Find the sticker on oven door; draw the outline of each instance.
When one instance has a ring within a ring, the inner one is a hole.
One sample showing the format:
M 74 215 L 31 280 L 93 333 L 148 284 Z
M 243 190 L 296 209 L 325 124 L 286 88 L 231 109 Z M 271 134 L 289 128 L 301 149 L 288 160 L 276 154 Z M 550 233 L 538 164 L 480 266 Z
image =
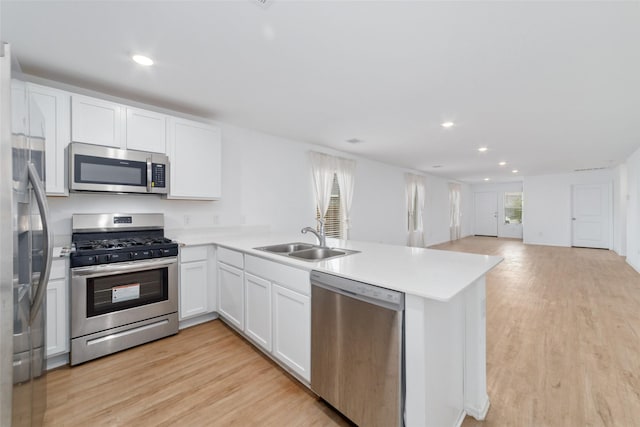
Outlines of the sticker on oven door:
M 137 299 L 140 297 L 140 283 L 134 283 L 126 285 L 116 286 L 112 288 L 112 303 L 114 303 Z

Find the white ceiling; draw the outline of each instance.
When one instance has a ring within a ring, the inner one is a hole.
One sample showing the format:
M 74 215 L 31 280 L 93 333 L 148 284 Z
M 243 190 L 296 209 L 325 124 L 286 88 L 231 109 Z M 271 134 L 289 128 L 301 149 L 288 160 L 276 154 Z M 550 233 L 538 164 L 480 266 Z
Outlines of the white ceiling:
M 511 170 L 517 167 L 519 176 L 552 173 L 617 165 L 640 146 L 640 2 L 569 2 L 297 1 L 271 0 L 265 8 L 253 0 L 221 1 L 14 2 L 3 0 L 1 6 L 1 38 L 10 43 L 26 73 L 244 126 L 297 140 L 325 145 L 361 156 L 468 182 L 514 180 Z M 129 60 L 133 52 L 148 54 L 157 64 L 145 69 Z M 445 130 L 439 124 L 450 119 L 457 125 Z M 344 142 L 352 137 L 366 141 L 356 145 Z M 490 149 L 482 155 L 476 148 L 486 145 Z

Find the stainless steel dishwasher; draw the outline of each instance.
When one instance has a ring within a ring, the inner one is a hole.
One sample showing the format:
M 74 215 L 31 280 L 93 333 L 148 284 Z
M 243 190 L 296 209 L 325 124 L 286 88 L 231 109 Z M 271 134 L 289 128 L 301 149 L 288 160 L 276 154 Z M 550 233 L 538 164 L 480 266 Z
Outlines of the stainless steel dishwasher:
M 402 426 L 404 422 L 404 358 L 403 354 L 404 320 L 404 297 L 403 293 L 316 271 L 311 271 L 312 294 L 311 333 L 311 388 L 318 395 L 352 421 L 361 427 L 376 426 Z

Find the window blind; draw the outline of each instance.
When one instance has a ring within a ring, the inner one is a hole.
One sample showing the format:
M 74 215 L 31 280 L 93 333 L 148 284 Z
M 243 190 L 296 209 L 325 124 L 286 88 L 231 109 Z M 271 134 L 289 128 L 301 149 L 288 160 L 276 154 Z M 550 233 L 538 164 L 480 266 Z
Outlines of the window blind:
M 341 214 L 340 195 L 340 191 L 336 175 L 334 175 L 331 194 L 329 206 L 325 218 L 325 233 L 327 237 L 342 238 L 342 227 Z M 317 207 L 316 211 L 317 219 L 320 219 L 321 215 Z

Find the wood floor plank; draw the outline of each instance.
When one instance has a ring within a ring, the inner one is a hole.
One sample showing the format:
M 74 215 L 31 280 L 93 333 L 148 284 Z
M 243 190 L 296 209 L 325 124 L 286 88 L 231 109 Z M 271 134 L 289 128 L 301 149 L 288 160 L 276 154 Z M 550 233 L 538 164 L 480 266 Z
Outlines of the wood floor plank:
M 525 427 L 604 426 L 640 426 L 640 275 L 613 252 L 589 249 L 530 246 L 515 240 L 472 237 L 437 246 L 441 249 L 503 256 L 505 260 L 487 277 L 487 380 L 491 407 L 484 423 L 467 417 L 462 424 L 466 427 L 521 426 Z M 48 374 L 46 426 L 345 426 L 350 424 L 220 321 L 213 321 L 181 331 L 178 335 L 74 367 L 54 370 Z

